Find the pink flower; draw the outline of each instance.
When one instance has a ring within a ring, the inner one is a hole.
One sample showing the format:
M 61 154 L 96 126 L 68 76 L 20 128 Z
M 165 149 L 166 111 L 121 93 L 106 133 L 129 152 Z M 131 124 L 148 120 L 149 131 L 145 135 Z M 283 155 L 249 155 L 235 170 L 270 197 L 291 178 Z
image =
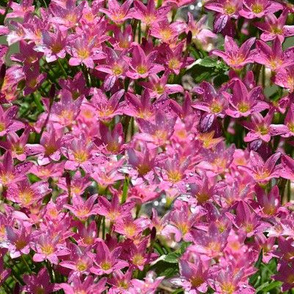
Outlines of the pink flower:
M 164 70 L 164 68 L 162 65 L 154 63 L 157 54 L 156 51 L 153 51 L 147 55 L 145 53 L 141 46 L 138 45 L 133 47 L 132 52 L 132 58 L 130 62 L 130 67 L 126 74 L 129 78 L 134 79 L 145 78 L 149 76 L 151 74 L 156 74 Z
M 225 112 L 232 117 L 236 118 L 241 117 L 246 117 L 256 112 L 261 112 L 264 110 L 269 108 L 269 106 L 265 101 L 261 101 L 262 95 L 262 87 L 256 87 L 251 89 L 249 93 L 244 83 L 241 80 L 237 79 L 233 82 L 232 88 L 234 93 L 231 95 L 223 91 L 223 95 L 229 100 L 230 106 Z
M 89 254 L 93 260 L 94 264 L 91 268 L 90 271 L 96 275 L 98 275 L 109 274 L 113 272 L 124 268 L 128 266 L 127 262 L 119 259 L 119 257 L 121 253 L 122 248 L 119 246 L 114 249 L 115 250 L 110 251 L 108 247 L 105 243 L 104 241 L 99 241 L 95 244 L 97 244 L 96 249 L 96 255 L 92 254 Z
M 244 3 L 244 8 L 238 13 L 242 16 L 248 19 L 258 18 L 262 18 L 263 16 L 268 14 L 270 13 L 274 13 L 280 10 L 283 10 L 283 5 L 279 3 L 273 1 L 267 0 L 245 0 Z
M 277 37 L 279 38 L 281 42 L 283 42 L 285 37 L 289 37 L 294 35 L 294 26 L 285 25 L 287 19 L 288 13 L 288 9 L 284 9 L 282 13 L 278 18 L 272 13 L 268 13 L 265 17 L 265 22 L 263 23 L 259 22 L 255 24 L 259 29 L 263 31 L 263 32 L 260 36 L 262 40 L 266 42 L 272 40 L 273 40 Z
M 102 8 L 101 7 L 100 11 L 106 14 L 114 23 L 119 24 L 123 23 L 126 20 L 131 18 L 132 16 L 132 10 L 131 12 L 130 7 L 132 4 L 133 0 L 126 0 L 121 6 L 120 3 L 118 1 L 114 0 L 109 0 L 108 3 L 108 9 Z
M 253 63 L 254 61 L 255 50 L 250 51 L 251 48 L 255 42 L 255 38 L 251 38 L 246 41 L 242 44 L 240 48 L 238 46 L 232 37 L 226 36 L 224 45 L 225 47 L 225 52 L 216 49 L 211 52 L 211 54 L 221 57 L 229 66 L 236 70 L 240 69 L 249 63 Z

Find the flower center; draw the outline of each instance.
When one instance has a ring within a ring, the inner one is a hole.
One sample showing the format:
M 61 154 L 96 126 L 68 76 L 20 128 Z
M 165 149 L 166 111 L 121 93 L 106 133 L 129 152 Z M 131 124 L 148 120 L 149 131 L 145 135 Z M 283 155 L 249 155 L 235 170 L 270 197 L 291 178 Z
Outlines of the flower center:
M 110 262 L 106 261 L 101 263 L 101 267 L 103 270 L 107 270 L 111 269 L 111 265 Z
M 139 65 L 137 68 L 137 72 L 142 75 L 143 74 L 147 73 L 148 70 L 146 66 L 144 65 Z
M 53 253 L 54 252 L 54 248 L 52 244 L 46 244 L 42 246 L 41 247 L 42 253 L 46 255 L 49 255 Z
M 238 106 L 239 111 L 242 113 L 243 113 L 247 112 L 250 108 L 248 104 L 246 103 L 240 103 Z
M 19 194 L 19 198 L 21 202 L 23 205 L 27 205 L 30 204 L 33 198 L 33 194 L 31 190 L 27 189 L 23 191 L 20 191 Z
M 115 64 L 112 69 L 114 75 L 117 76 L 121 75 L 123 72 L 122 66 L 121 66 L 117 64 Z
M 236 7 L 233 5 L 229 3 L 226 5 L 225 4 L 224 10 L 226 14 L 231 15 L 235 13 L 236 11 Z
M 76 161 L 80 163 L 84 162 L 88 160 L 88 153 L 86 151 L 82 150 L 77 150 L 79 151 L 74 152 L 74 157 Z
M 204 279 L 202 277 L 198 276 L 193 276 L 190 278 L 190 282 L 193 288 L 194 286 L 194 288 L 198 287 L 204 283 Z
M 179 182 L 182 178 L 182 173 L 180 171 L 176 170 L 172 170 L 168 172 L 167 175 L 170 182 L 174 183 Z
M 88 49 L 84 48 L 80 48 L 77 50 L 77 54 L 79 58 L 84 59 L 88 58 L 90 55 L 90 53 Z
M 80 259 L 79 259 L 76 265 L 76 267 L 79 272 L 83 272 L 84 271 L 88 268 L 86 262 Z
M 235 286 L 230 282 L 226 282 L 221 285 L 221 289 L 223 290 L 223 293 L 230 294 L 234 293 L 235 289 Z
M 252 5 L 252 11 L 256 14 L 257 14 L 261 13 L 264 9 L 264 8 L 260 3 L 256 3 Z

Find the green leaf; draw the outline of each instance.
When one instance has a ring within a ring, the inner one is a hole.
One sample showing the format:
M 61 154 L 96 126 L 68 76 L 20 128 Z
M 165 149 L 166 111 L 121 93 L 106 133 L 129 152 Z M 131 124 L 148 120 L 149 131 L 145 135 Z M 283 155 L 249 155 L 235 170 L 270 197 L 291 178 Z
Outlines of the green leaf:
M 218 65 L 218 60 L 214 58 L 210 57 L 209 58 L 208 56 L 204 58 L 199 60 L 199 62 L 197 59 L 197 64 L 198 64 L 204 67 L 217 67 Z
M 178 263 L 178 260 L 181 255 L 181 253 L 177 252 L 173 252 L 168 254 L 164 257 L 163 261 L 164 260 L 165 262 L 172 263 Z
M 283 284 L 279 281 L 275 281 L 271 283 L 267 282 L 263 284 L 256 289 L 256 292 L 263 291 L 261 292 L 265 293 L 271 290 L 277 288 L 281 288 L 279 287 Z

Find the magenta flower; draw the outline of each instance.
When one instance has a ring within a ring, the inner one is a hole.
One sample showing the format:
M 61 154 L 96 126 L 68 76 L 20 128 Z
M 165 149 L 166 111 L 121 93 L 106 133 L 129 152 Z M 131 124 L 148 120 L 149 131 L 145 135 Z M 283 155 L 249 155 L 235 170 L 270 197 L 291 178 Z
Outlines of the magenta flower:
M 119 24 L 123 23 L 126 20 L 132 18 L 132 10 L 130 10 L 130 6 L 132 5 L 133 0 L 126 0 L 121 6 L 120 3 L 118 1 L 114 0 L 109 0 L 108 3 L 108 9 L 102 8 L 101 7 L 100 11 L 106 14 L 114 23 Z
M 22 180 L 16 184 L 10 185 L 8 189 L 8 192 L 7 197 L 9 200 L 19 204 L 23 207 L 27 207 L 28 208 L 34 203 L 42 199 L 48 194 L 52 191 L 49 187 L 48 183 L 46 182 L 37 182 L 33 184 L 31 184 L 26 180 Z
M 6 151 L 2 159 L 2 163 L 0 163 L 0 183 L 4 186 L 10 186 L 11 184 L 15 184 L 25 179 L 27 174 L 31 168 L 33 164 L 32 162 L 27 162 L 21 163 L 17 165 L 14 165 L 11 152 L 10 151 Z
M 225 111 L 228 105 L 228 103 L 224 96 L 220 92 L 220 96 L 211 84 L 205 81 L 201 83 L 199 87 L 193 88 L 193 92 L 197 93 L 201 97 L 201 101 L 197 101 L 192 104 L 192 107 L 203 111 L 213 115 L 216 116 L 224 117 Z
M 140 20 L 148 26 L 153 26 L 154 24 L 165 20 L 167 13 L 170 11 L 171 7 L 169 6 L 163 6 L 157 9 L 156 9 L 154 0 L 148 0 L 147 2 L 147 6 L 144 5 L 141 1 L 135 0 L 134 3 L 134 7 L 133 18 Z
M 140 118 L 148 120 L 154 117 L 155 109 L 156 108 L 152 105 L 151 98 L 149 90 L 144 90 L 141 96 L 139 97 L 134 94 L 130 93 L 126 93 L 126 100 L 127 104 L 124 110 L 124 113 L 132 117 Z
M 138 124 L 140 129 L 142 133 L 137 134 L 136 137 L 139 139 L 144 140 L 142 141 L 152 142 L 157 145 L 164 145 L 171 136 L 174 130 L 175 118 L 168 119 L 161 111 L 158 111 L 155 116 L 155 123 L 152 123 L 146 120 L 138 118 Z
M 205 24 L 207 21 L 207 16 L 202 16 L 201 19 L 196 22 L 193 15 L 189 11 L 188 14 L 188 22 L 186 30 L 187 34 L 190 30 L 192 34 L 192 38 L 196 40 L 197 44 L 197 45 L 201 46 L 205 48 L 212 39 L 216 39 L 217 35 L 210 31 L 209 29 L 205 28 Z
M 260 113 L 256 112 L 251 115 L 251 122 L 244 121 L 242 124 L 245 128 L 249 130 L 249 134 L 248 132 L 243 141 L 247 142 L 251 142 L 255 140 L 260 139 L 264 141 L 264 142 L 268 142 L 270 141 L 272 136 L 275 136 L 280 135 L 286 133 L 288 131 L 286 126 L 279 124 L 271 124 L 273 117 L 274 114 L 273 109 L 269 110 L 269 111 L 265 117 L 263 117 Z
M 165 94 L 169 95 L 172 94 L 179 93 L 183 93 L 184 91 L 183 87 L 181 85 L 177 84 L 168 84 L 168 76 L 169 76 L 168 72 L 166 72 L 160 77 L 157 75 L 150 75 L 148 78 L 148 82 L 141 82 L 141 84 L 144 88 L 149 90 L 150 97 L 159 99 L 158 98 Z
M 58 30 L 54 33 L 51 33 L 47 31 L 43 31 L 42 34 L 42 44 L 36 45 L 35 50 L 39 52 L 43 52 L 47 62 L 53 62 L 59 58 L 63 59 L 66 55 L 66 38 L 62 32 Z
M 122 53 L 118 54 L 112 49 L 108 47 L 103 51 L 105 52 L 107 57 L 106 56 L 105 64 L 98 65 L 95 69 L 101 72 L 103 72 L 107 74 L 104 81 L 104 87 L 106 91 L 107 91 L 111 90 L 114 86 L 118 79 L 124 79 L 125 75 L 128 70 L 129 66 L 128 65 L 128 58 L 125 53 L 126 52 L 120 52 Z
M 63 30 L 65 31 L 72 28 L 76 26 L 80 19 L 81 19 L 85 2 L 81 2 L 77 7 L 75 1 L 66 1 L 66 3 L 65 3 L 61 1 L 56 1 L 51 3 L 50 4 L 50 8 L 51 14 L 49 17 L 50 22 L 57 25 Z
M 287 155 L 283 155 L 282 157 L 281 164 L 282 168 L 280 172 L 280 176 L 283 178 L 293 181 L 294 179 L 294 161 L 291 157 Z
M 81 282 L 81 277 L 77 276 L 75 276 L 72 281 L 73 282 L 67 283 L 62 283 L 58 285 L 59 288 L 63 290 L 65 294 L 74 294 L 78 291 L 81 293 L 89 294 L 96 293 L 103 293 L 104 290 L 105 292 L 107 278 L 105 277 L 100 279 L 98 283 L 94 283 L 94 279 L 92 276 L 88 276 L 82 281 Z
M 0 136 L 3 136 L 12 131 L 15 132 L 25 127 L 24 123 L 15 119 L 18 109 L 16 106 L 10 107 L 5 112 L 1 105 L 0 108 Z
M 80 138 L 75 138 L 70 142 L 68 142 L 68 147 L 62 147 L 62 152 L 67 159 L 68 159 L 65 164 L 65 169 L 72 170 L 76 170 L 80 167 L 87 173 L 91 172 L 92 168 L 92 161 L 91 163 L 92 154 L 94 151 L 94 146 L 93 142 L 87 143 L 84 136 Z
M 244 3 L 244 8 L 238 13 L 242 16 L 248 19 L 258 18 L 262 18 L 264 16 L 269 14 L 270 13 L 274 13 L 284 8 L 282 4 L 273 1 L 267 0 L 245 0 Z
M 68 53 L 72 56 L 69 61 L 69 65 L 73 66 L 77 66 L 83 64 L 87 67 L 91 69 L 93 69 L 95 65 L 94 61 L 103 59 L 106 56 L 103 52 L 98 50 L 98 48 L 95 48 L 95 39 L 89 40 L 84 37 L 81 38 L 79 38 L 75 39 Z
M 285 25 L 287 19 L 288 13 L 288 9 L 284 9 L 282 13 L 278 18 L 272 13 L 268 13 L 265 17 L 265 22 L 263 23 L 259 22 L 255 24 L 259 29 L 263 31 L 263 32 L 260 37 L 263 41 L 267 42 L 268 41 L 273 40 L 277 37 L 279 38 L 282 43 L 285 37 L 289 37 L 294 35 L 294 26 Z
M 174 285 L 185 287 L 183 288 L 192 293 L 193 290 L 197 292 L 194 293 L 203 293 L 207 291 L 208 287 L 207 281 L 209 276 L 208 269 L 208 262 L 203 262 L 198 254 L 194 254 L 191 261 L 183 257 L 181 258 L 179 263 L 180 273 L 180 278 L 174 278 L 171 280 Z
M 256 43 L 257 54 L 255 58 L 254 58 L 257 63 L 264 65 L 274 71 L 280 70 L 282 68 L 289 66 L 294 63 L 293 60 L 294 52 L 293 48 L 289 48 L 284 51 L 283 52 L 282 44 L 279 38 L 276 37 L 273 41 L 272 43 L 272 47 L 271 47 L 264 42 L 259 40 Z
M 226 245 L 229 232 L 231 228 L 229 227 L 225 228 L 221 233 L 215 223 L 211 223 L 208 228 L 208 231 L 206 232 L 198 230 L 191 230 L 191 234 L 193 238 L 194 246 L 190 249 L 202 255 L 206 258 L 213 258 L 217 257 L 221 255 Z
M 13 2 L 11 3 L 10 7 L 12 10 L 12 12 L 10 12 L 7 14 L 7 18 L 23 18 L 34 11 L 35 8 L 33 4 L 33 0 L 22 0 L 20 4 Z
M 149 76 L 151 74 L 156 74 L 164 70 L 164 68 L 162 65 L 154 63 L 157 53 L 153 51 L 147 55 L 145 53 L 141 46 L 138 45 L 133 47 L 132 52 L 132 58 L 130 62 L 130 67 L 126 74 L 129 78 L 134 79 L 145 78 Z
M 292 65 L 284 68 L 279 69 L 274 79 L 275 84 L 283 88 L 284 88 L 288 89 L 290 93 L 293 93 L 294 91 L 294 80 L 293 78 L 294 74 L 294 70 Z
M 258 205 L 259 205 L 263 215 L 268 216 L 272 216 L 276 214 L 281 206 L 281 199 L 278 186 L 275 185 L 268 194 L 259 186 L 256 186 L 255 188 L 257 200 Z
M 27 155 L 28 155 L 26 151 L 28 150 L 26 144 L 28 140 L 29 136 L 31 130 L 28 128 L 26 128 L 20 137 L 19 135 L 18 137 L 17 133 L 13 132 L 12 131 L 8 133 L 6 138 L 6 142 L 2 141 L 0 142 L 0 146 L 6 150 L 9 151 L 10 149 L 12 157 L 18 159 L 19 161 L 23 161 L 25 160 Z
M 17 258 L 24 254 L 29 254 L 30 250 L 31 236 L 31 230 L 21 225 L 19 229 L 15 229 L 11 227 L 6 227 L 7 237 L 9 243 L 8 248 L 9 254 L 11 258 Z
M 108 247 L 105 243 L 104 241 L 99 241 L 97 242 L 96 251 L 96 255 L 92 254 L 88 254 L 93 260 L 94 265 L 91 267 L 90 271 L 95 274 L 98 275 L 109 274 L 113 272 L 124 268 L 128 266 L 127 262 L 119 259 L 121 252 L 122 248 L 119 246 L 114 249 L 115 250 L 110 251 Z
M 98 113 L 98 118 L 102 121 L 108 121 L 117 115 L 121 115 L 123 113 L 122 108 L 120 103 L 119 103 L 124 94 L 124 90 L 121 90 L 115 93 L 108 99 L 102 91 L 97 89 L 91 99 L 91 103 L 95 108 Z
M 160 40 L 164 43 L 170 44 L 174 42 L 177 37 L 185 30 L 185 24 L 181 22 L 175 22 L 171 23 L 166 19 L 164 20 L 159 22 L 155 22 L 152 26 L 151 28 L 150 35 Z
M 104 197 L 100 196 L 98 199 L 98 214 L 103 216 L 112 222 L 116 222 L 118 219 L 128 217 L 131 213 L 131 211 L 135 205 L 135 203 L 133 202 L 129 202 L 122 204 L 120 204 L 119 200 L 118 195 L 114 194 L 110 202 Z
M 60 239 L 60 235 L 54 236 L 51 235 L 53 234 L 45 233 L 41 233 L 41 234 L 37 236 L 34 244 L 34 248 L 35 253 L 33 257 L 33 261 L 36 262 L 44 262 L 42 261 L 46 260 L 50 261 L 53 264 L 58 264 L 58 257 L 67 255 L 71 252 L 61 243 L 59 243 Z
M 98 205 L 93 203 L 97 200 L 97 195 L 93 195 L 88 198 L 89 199 L 84 200 L 81 196 L 77 195 L 76 195 L 72 197 L 72 205 L 66 204 L 63 207 L 69 210 L 79 219 L 83 221 L 87 220 L 91 215 L 94 215 L 98 213 Z
M 279 268 L 278 273 L 272 276 L 272 278 L 278 281 L 282 281 L 283 283 L 282 287 L 282 291 L 285 292 L 289 290 L 293 289 L 294 285 L 294 277 L 293 273 L 294 269 L 294 261 L 287 263 L 286 262 L 282 262 Z
M 281 169 L 280 171 L 280 166 L 275 165 L 280 158 L 282 153 L 276 153 L 271 156 L 265 161 L 262 158 L 257 152 L 251 150 L 250 155 L 250 165 L 248 166 L 239 166 L 239 169 L 247 171 L 248 173 L 256 182 L 261 183 L 267 182 L 273 178 L 277 178 L 280 177 Z
M 239 15 L 239 13 L 242 7 L 242 2 L 241 2 L 237 0 L 222 0 L 212 1 L 210 0 L 205 3 L 205 8 L 209 10 L 217 12 L 214 23 L 214 30 L 218 33 L 223 31 L 224 29 L 232 27 L 232 23 L 231 19 L 237 19 Z
M 92 266 L 93 262 L 91 258 L 86 254 L 88 250 L 88 248 L 81 248 L 76 245 L 72 243 L 71 242 L 69 246 L 71 251 L 69 258 L 69 260 L 61 261 L 59 265 L 66 268 L 71 269 L 74 273 L 89 274 L 89 271 Z
M 37 275 L 31 275 L 25 274 L 23 277 L 25 284 L 22 288 L 23 291 L 29 293 L 41 293 L 48 294 L 57 291 L 58 289 L 57 285 L 50 282 L 50 277 L 46 268 L 42 268 L 38 273 Z
M 227 64 L 231 67 L 236 70 L 243 68 L 246 64 L 251 63 L 255 62 L 254 61 L 255 50 L 250 50 L 253 45 L 255 42 L 256 38 L 251 38 L 246 41 L 242 44 L 240 48 L 238 46 L 235 41 L 231 37 L 227 36 L 225 38 L 224 48 L 225 46 L 225 52 L 216 49 L 211 52 L 211 54 L 221 57 L 224 61 Z
M 237 79 L 233 83 L 232 87 L 233 93 L 232 95 L 225 92 L 223 94 L 228 100 L 231 106 L 225 112 L 230 116 L 236 118 L 242 117 L 246 117 L 256 112 L 261 112 L 269 107 L 268 103 L 260 100 L 262 97 L 262 87 L 256 87 L 251 89 L 249 93 L 245 85 L 241 80 Z
M 53 104 L 50 116 L 50 121 L 54 122 L 60 125 L 60 128 L 64 126 L 68 126 L 72 125 L 75 121 L 75 120 L 79 113 L 81 104 L 82 102 L 82 97 L 77 98 L 79 99 L 73 100 L 72 94 L 67 90 L 63 89 L 62 91 L 61 89 L 61 97 L 60 102 L 56 103 Z
M 59 161 L 61 156 L 61 152 L 60 149 L 62 145 L 62 130 L 57 129 L 56 131 L 52 124 L 47 125 L 47 131 L 44 132 L 40 140 L 40 144 L 26 144 L 26 153 L 29 155 L 38 155 L 38 162 L 40 165 L 44 165 L 49 163 L 52 161 Z
M 120 218 L 116 221 L 114 231 L 122 235 L 126 238 L 128 238 L 133 240 L 137 238 L 139 234 L 141 234 L 145 229 L 149 227 L 150 223 L 149 219 L 144 217 L 140 217 L 135 220 L 130 216 L 126 216 L 128 217 Z

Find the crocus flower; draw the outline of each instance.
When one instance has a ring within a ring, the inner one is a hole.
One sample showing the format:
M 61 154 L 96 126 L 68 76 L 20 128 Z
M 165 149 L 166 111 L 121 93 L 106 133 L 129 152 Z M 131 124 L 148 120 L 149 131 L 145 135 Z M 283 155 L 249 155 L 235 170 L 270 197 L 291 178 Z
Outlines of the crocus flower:
M 101 8 L 100 11 L 107 15 L 114 23 L 119 24 L 123 23 L 126 20 L 131 18 L 132 17 L 132 13 L 130 9 L 130 7 L 132 4 L 133 0 L 129 0 L 125 1 L 121 6 L 120 3 L 118 1 L 114 0 L 109 0 L 108 3 L 108 9 Z
M 283 50 L 282 45 L 280 39 L 276 37 L 273 41 L 272 43 L 272 47 L 271 47 L 264 42 L 260 40 L 259 39 L 256 43 L 257 54 L 255 58 L 254 58 L 257 63 L 264 65 L 274 71 L 280 70 L 282 68 L 289 66 L 294 63 L 293 60 L 294 52 L 294 48 L 289 48 L 284 51 Z
M 8 199 L 14 202 L 19 204 L 23 207 L 30 207 L 30 205 L 42 199 L 48 194 L 52 191 L 49 187 L 47 182 L 37 182 L 31 185 L 27 180 L 23 180 L 16 184 L 14 184 L 9 186 L 8 191 L 8 196 L 7 194 Z
M 73 272 L 78 273 L 88 274 L 89 270 L 92 266 L 93 262 L 91 258 L 86 254 L 88 248 L 81 248 L 76 245 L 72 243 L 71 242 L 69 246 L 71 251 L 69 258 L 69 260 L 65 260 L 61 262 L 60 261 L 60 266 L 71 269 Z
M 141 46 L 138 45 L 133 47 L 132 52 L 132 58 L 130 62 L 130 67 L 126 74 L 129 78 L 134 79 L 145 78 L 151 74 L 156 74 L 164 70 L 164 68 L 162 65 L 154 63 L 157 53 L 153 51 L 147 55 L 145 53 Z
M 224 42 L 225 52 L 216 49 L 211 52 L 211 54 L 221 57 L 225 62 L 227 64 L 231 67 L 236 70 L 243 68 L 246 64 L 255 62 L 254 61 L 255 50 L 250 51 L 251 48 L 255 42 L 255 38 L 254 37 L 249 39 L 242 44 L 240 48 L 238 46 L 232 37 L 226 36 Z
M 283 155 L 282 158 L 281 162 L 282 168 L 280 172 L 280 176 L 286 179 L 288 179 L 292 181 L 294 180 L 294 161 L 291 157 L 287 155 Z
M 97 195 L 93 195 L 91 196 L 86 200 L 84 200 L 81 196 L 77 195 L 76 195 L 72 197 L 72 205 L 66 204 L 65 203 L 64 208 L 66 208 L 72 212 L 76 217 L 83 221 L 87 219 L 92 215 L 94 215 L 98 213 L 98 205 L 93 203 L 97 200 Z
M 95 69 L 101 72 L 103 72 L 107 74 L 107 75 L 104 81 L 104 87 L 106 91 L 108 91 L 113 88 L 113 87 L 115 83 L 118 79 L 123 79 L 128 69 L 128 61 L 127 57 L 123 51 L 121 54 L 117 54 L 114 50 L 108 47 L 103 51 L 105 52 L 107 57 L 106 56 L 105 64 L 98 65 Z
M 33 261 L 36 262 L 44 262 L 42 261 L 46 260 L 50 261 L 53 264 L 58 264 L 58 257 L 67 255 L 71 252 L 61 243 L 59 243 L 60 237 L 59 235 L 55 236 L 50 235 L 52 234 L 47 233 L 43 233 L 39 235 L 36 238 L 34 245 L 34 249 L 35 253 L 33 257 Z
M 32 237 L 30 228 L 25 228 L 22 224 L 19 229 L 15 229 L 11 227 L 6 227 L 7 237 L 9 243 L 8 250 L 11 258 L 15 258 L 19 257 L 24 254 L 29 254 L 30 250 L 31 240 Z
M 260 139 L 266 142 L 270 141 L 272 136 L 275 136 L 287 133 L 287 127 L 283 125 L 279 124 L 271 124 L 273 117 L 273 110 L 271 109 L 264 118 L 260 113 L 256 112 L 251 115 L 251 122 L 242 122 L 242 124 L 245 128 L 249 130 L 249 134 L 248 132 L 243 141 L 247 142 L 251 142 L 257 139 Z
M 51 33 L 47 31 L 43 31 L 42 34 L 42 44 L 36 45 L 35 50 L 39 52 L 43 52 L 47 62 L 52 62 L 58 59 L 59 58 L 64 58 L 66 54 L 66 49 L 65 51 L 66 43 L 66 38 L 61 31 L 57 30 L 55 33 Z
M 119 218 L 123 218 L 129 216 L 131 213 L 132 208 L 135 206 L 135 202 L 129 202 L 122 204 L 120 204 L 119 199 L 117 194 L 114 194 L 110 202 L 104 197 L 100 196 L 98 199 L 98 214 L 103 216 L 112 222 L 116 222 Z
M 204 255 L 206 259 L 208 258 L 212 258 L 217 257 L 222 254 L 223 250 L 225 247 L 227 243 L 228 234 L 229 234 L 231 228 L 230 227 L 224 228 L 226 229 L 222 232 L 221 233 L 215 223 L 211 223 L 208 228 L 208 231 L 206 232 L 194 229 L 195 230 L 191 230 L 191 234 L 193 238 L 194 244 L 192 248 L 196 252 Z
M 151 36 L 155 37 L 159 39 L 164 43 L 170 44 L 173 43 L 176 38 L 185 30 L 185 26 L 183 23 L 179 22 L 174 22 L 170 24 L 166 19 L 160 22 L 155 22 L 155 24 L 151 27 L 151 31 L 150 32 Z
M 85 2 L 81 2 L 77 7 L 75 1 L 68 1 L 64 2 L 58 1 L 59 2 L 53 1 L 55 2 L 50 3 L 50 8 L 51 14 L 49 18 L 50 22 L 57 24 L 60 28 L 61 29 L 65 31 L 76 26 L 76 25 L 79 21 L 81 19 L 84 6 Z
M 94 254 L 90 254 L 91 258 L 93 258 L 93 263 L 94 263 L 90 270 L 93 273 L 97 275 L 109 274 L 113 272 L 124 268 L 128 266 L 127 262 L 119 259 L 119 257 L 121 253 L 122 248 L 120 246 L 116 247 L 113 251 L 110 251 L 108 247 L 105 243 L 104 241 L 99 241 L 97 242 L 96 251 L 96 255 L 92 256 Z
M 194 254 L 192 262 L 185 258 L 181 258 L 179 263 L 180 271 L 180 278 L 174 278 L 170 281 L 175 285 L 184 287 L 185 290 L 193 293 L 192 290 L 196 291 L 195 293 L 203 293 L 207 291 L 208 287 L 207 281 L 209 276 L 208 269 L 208 262 L 202 262 L 200 256 Z
M 16 165 L 14 165 L 11 152 L 7 150 L 2 159 L 2 163 L 0 163 L 0 183 L 4 186 L 10 186 L 11 184 L 15 184 L 25 179 L 27 174 L 31 168 L 33 164 L 32 162 L 26 162 Z
M 121 104 L 119 103 L 121 98 L 124 94 L 124 90 L 120 90 L 112 95 L 109 100 L 101 90 L 97 90 L 92 97 L 91 100 L 92 105 L 93 105 L 98 113 L 98 118 L 102 121 L 108 121 L 112 118 L 117 115 L 121 115 L 123 113 L 122 110 Z
M 105 289 L 107 278 L 105 277 L 100 279 L 98 283 L 94 283 L 94 279 L 92 276 L 88 276 L 82 281 L 81 282 L 81 277 L 77 276 L 75 276 L 72 281 L 73 282 L 67 283 L 62 283 L 57 286 L 62 289 L 67 294 L 75 294 L 78 290 L 82 293 L 88 294 L 97 293 L 102 293 Z
M 223 95 L 229 100 L 230 106 L 225 112 L 232 117 L 236 118 L 241 117 L 246 117 L 253 113 L 257 112 L 261 112 L 264 110 L 269 108 L 269 106 L 266 102 L 259 100 L 262 96 L 262 87 L 254 87 L 249 93 L 245 85 L 241 80 L 238 79 L 233 82 L 233 94 L 231 95 L 223 91 Z
M 176 118 L 173 118 L 169 119 L 165 116 L 164 116 L 162 112 L 158 111 L 155 116 L 155 124 L 143 119 L 138 119 L 138 124 L 140 129 L 142 133 L 136 135 L 137 138 L 149 142 L 147 141 L 152 142 L 157 145 L 162 145 L 166 143 L 166 142 L 171 136 L 173 132 Z
M 225 113 L 225 109 L 227 108 L 228 104 L 227 100 L 225 98 L 222 94 L 219 95 L 212 85 L 205 81 L 201 83 L 199 87 L 195 87 L 192 91 L 200 95 L 202 101 L 197 101 L 192 104 L 192 107 L 214 115 L 217 116 L 223 117 Z
M 0 146 L 6 150 L 8 151 L 11 150 L 12 157 L 17 159 L 21 161 L 25 160 L 27 155 L 26 153 L 27 147 L 26 149 L 26 144 L 28 140 L 30 132 L 30 128 L 26 128 L 20 137 L 19 135 L 18 137 L 17 133 L 13 132 L 9 132 L 7 135 L 7 141 L 5 142 L 0 142 Z
M 294 285 L 294 273 L 293 275 L 294 269 L 294 263 L 293 261 L 289 263 L 283 262 L 282 262 L 277 274 L 273 275 L 272 278 L 278 281 L 282 281 L 283 283 L 282 287 L 282 291 L 285 292 L 289 290 L 293 289 Z
M 33 4 L 33 0 L 22 0 L 21 3 L 12 2 L 10 6 L 10 8 L 13 10 L 7 14 L 7 18 L 23 18 L 28 14 L 32 13 L 33 12 L 35 8 Z
M 266 42 L 274 39 L 278 37 L 282 43 L 285 37 L 289 37 L 294 35 L 294 26 L 285 25 L 287 18 L 288 14 L 288 10 L 284 9 L 282 13 L 278 18 L 272 13 L 268 13 L 265 17 L 265 22 L 263 23 L 259 22 L 255 24 L 259 29 L 263 31 L 263 32 L 260 36 L 262 40 Z
M 60 96 L 61 96 L 60 102 L 56 103 L 53 104 L 51 111 L 50 117 L 50 121 L 54 122 L 62 126 L 68 126 L 73 124 L 75 120 L 78 115 L 82 101 L 82 97 L 77 98 L 79 99 L 73 100 L 72 94 L 67 90 L 63 89 L 61 92 Z
M 196 44 L 205 48 L 207 44 L 208 46 L 209 41 L 218 38 L 216 37 L 218 36 L 204 26 L 207 21 L 207 16 L 202 16 L 201 19 L 196 22 L 194 19 L 193 15 L 189 11 L 188 13 L 188 22 L 186 30 L 186 34 L 187 33 L 191 30 L 193 40 L 194 39 L 198 43 Z
M 268 181 L 273 178 L 276 178 L 280 176 L 280 166 L 275 165 L 280 158 L 282 153 L 276 153 L 271 156 L 265 161 L 262 158 L 257 152 L 251 150 L 250 155 L 250 165 L 248 166 L 239 166 L 239 170 L 240 169 L 247 171 L 250 176 L 254 178 L 255 181 L 259 183 L 263 183 Z
M 77 66 L 83 64 L 87 67 L 91 69 L 93 69 L 95 65 L 94 66 L 94 61 L 97 60 L 103 59 L 105 57 L 104 53 L 98 50 L 98 48 L 95 48 L 95 40 L 89 40 L 86 38 L 78 38 L 76 39 L 75 39 L 73 44 L 70 48 L 69 53 L 72 56 L 69 61 L 69 65 L 73 66 Z
M 274 13 L 280 10 L 283 10 L 283 6 L 279 3 L 273 1 L 267 0 L 245 0 L 244 3 L 244 8 L 238 13 L 242 16 L 248 19 L 258 18 L 262 18 L 264 15 L 268 15 L 270 13 Z
M 281 87 L 288 89 L 290 93 L 293 93 L 294 89 L 294 70 L 292 65 L 284 68 L 279 69 L 274 79 L 275 84 Z
M 144 5 L 141 1 L 135 0 L 134 3 L 134 10 L 133 17 L 136 19 L 140 20 L 148 26 L 153 26 L 155 22 L 156 23 L 163 21 L 170 10 L 172 8 L 169 6 L 164 6 L 157 9 L 156 9 L 154 0 L 148 0 L 147 2 L 147 6 Z
M 25 286 L 21 287 L 24 292 L 33 293 L 41 293 L 48 294 L 58 290 L 58 287 L 50 282 L 50 277 L 46 268 L 42 268 L 38 273 L 39 274 L 35 275 L 31 274 L 32 275 L 25 274 L 23 277 L 24 283 L 25 281 Z
M 16 132 L 17 131 L 24 128 L 25 124 L 20 121 L 15 119 L 15 118 L 17 114 L 18 108 L 15 106 L 9 108 L 5 111 L 0 105 L 0 136 L 3 136 L 9 132 L 12 131 Z
M 168 76 L 169 76 L 168 72 L 166 72 L 160 77 L 157 75 L 150 75 L 148 78 L 148 82 L 141 82 L 141 85 L 145 88 L 149 90 L 150 97 L 159 99 L 158 98 L 165 94 L 169 95 L 172 94 L 179 93 L 183 93 L 184 91 L 183 87 L 181 85 L 177 84 L 168 84 Z
M 231 18 L 236 19 L 239 15 L 239 11 L 241 10 L 242 6 L 242 2 L 241 2 L 237 0 L 222 0 L 212 1 L 210 0 L 205 3 L 205 8 L 209 10 L 217 12 L 217 14 L 214 23 L 214 29 L 217 33 L 221 32 L 227 27 L 231 25 Z

